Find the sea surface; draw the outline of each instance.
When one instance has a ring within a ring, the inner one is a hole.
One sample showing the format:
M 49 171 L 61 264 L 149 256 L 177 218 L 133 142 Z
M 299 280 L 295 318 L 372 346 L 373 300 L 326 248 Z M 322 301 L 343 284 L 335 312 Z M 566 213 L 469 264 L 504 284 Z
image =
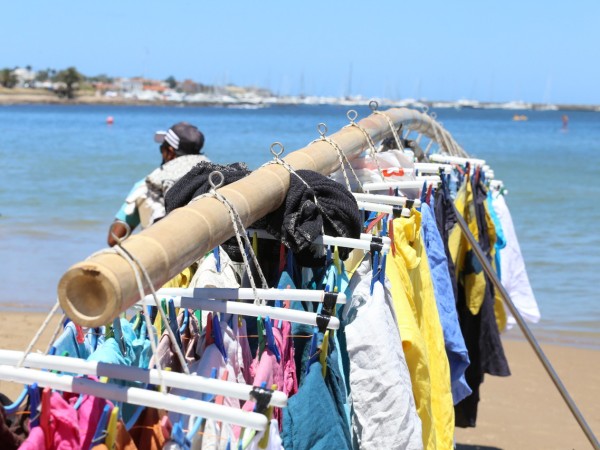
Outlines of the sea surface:
M 287 153 L 300 148 L 318 137 L 317 124 L 324 121 L 332 134 L 348 123 L 346 106 L 276 106 L 260 109 L 200 107 L 20 105 L 0 107 L 0 306 L 3 310 L 47 311 L 55 300 L 58 281 L 67 268 L 105 246 L 108 227 L 133 183 L 160 164 L 159 146 L 153 142 L 153 133 L 182 120 L 196 124 L 206 135 L 205 151 L 214 162 L 225 163 L 245 161 L 253 170 L 272 158 L 268 148 L 275 141 L 283 142 Z M 517 232 L 531 282 L 542 313 L 542 321 L 531 329 L 542 340 L 600 349 L 600 139 L 600 113 L 569 111 L 568 132 L 561 131 L 561 111 L 528 111 L 439 109 L 435 112 L 443 125 L 472 156 L 485 159 L 508 188 L 507 200 Z M 357 106 L 359 118 L 370 114 L 366 106 Z M 514 113 L 528 115 L 528 121 L 512 121 Z M 114 125 L 106 125 L 107 116 L 114 116 Z

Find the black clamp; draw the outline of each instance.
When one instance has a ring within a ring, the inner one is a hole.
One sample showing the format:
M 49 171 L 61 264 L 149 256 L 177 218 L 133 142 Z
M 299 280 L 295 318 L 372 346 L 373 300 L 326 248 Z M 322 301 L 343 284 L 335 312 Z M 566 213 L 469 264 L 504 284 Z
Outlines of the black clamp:
M 255 412 L 262 414 L 265 414 L 270 403 L 272 397 L 273 391 L 270 389 L 254 386 L 250 393 L 250 400 L 254 401 L 256 404 Z
M 382 238 L 377 236 L 373 236 L 371 239 L 370 248 L 371 255 L 373 255 L 376 251 L 381 252 L 383 248 L 383 240 Z
M 392 208 L 392 214 L 393 218 L 400 218 L 401 216 L 402 211 L 402 207 L 397 205 L 393 205 Z
M 410 209 L 414 206 L 415 200 L 413 199 L 407 199 L 405 203 L 405 208 Z
M 316 320 L 317 326 L 320 332 L 323 333 L 326 331 L 328 325 L 333 314 L 334 308 L 337 303 L 338 293 L 324 292 L 323 305 L 321 311 L 321 313 L 317 314 Z

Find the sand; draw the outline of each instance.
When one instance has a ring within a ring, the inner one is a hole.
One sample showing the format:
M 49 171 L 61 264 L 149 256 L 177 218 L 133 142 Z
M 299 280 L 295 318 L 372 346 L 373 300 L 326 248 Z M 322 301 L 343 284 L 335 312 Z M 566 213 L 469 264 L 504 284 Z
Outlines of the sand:
M 456 429 L 457 450 L 571 449 L 588 449 L 592 447 L 580 428 L 527 342 L 519 340 L 504 338 L 504 346 L 512 373 L 511 377 L 503 378 L 487 376 L 482 387 L 477 427 L 468 429 Z M 555 345 L 545 345 L 541 346 L 595 434 L 600 436 L 600 351 Z M 36 313 L 2 312 L 3 325 L 0 329 L 0 349 L 24 350 L 46 316 Z M 60 316 L 56 315 L 34 349 L 44 351 Z M 20 392 L 22 386 L 0 381 L 0 391 L 13 398 Z

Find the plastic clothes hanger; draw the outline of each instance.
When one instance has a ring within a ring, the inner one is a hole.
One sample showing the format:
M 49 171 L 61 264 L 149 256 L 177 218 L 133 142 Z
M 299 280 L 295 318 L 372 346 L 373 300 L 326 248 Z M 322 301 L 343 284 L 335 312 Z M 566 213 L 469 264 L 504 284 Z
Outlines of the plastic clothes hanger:
M 182 438 L 186 439 L 189 446 L 193 440 L 194 436 L 198 433 L 205 422 L 205 419 L 201 417 L 197 417 L 196 421 L 194 423 L 190 428 L 187 435 L 183 435 L 183 430 L 181 422 L 176 423 L 181 427 L 182 431 Z M 215 395 L 210 393 L 204 393 L 201 397 L 202 401 L 207 402 L 211 402 L 215 400 Z M 218 374 L 217 368 L 213 367 L 211 370 L 210 377 L 212 379 L 216 379 Z M 178 440 L 174 438 L 171 438 L 181 445 L 185 445 L 184 441 L 181 439 Z M 174 430 L 172 434 L 175 434 L 175 425 Z
M 185 414 L 192 414 L 258 430 L 264 430 L 266 426 L 266 418 L 261 415 L 243 411 L 226 406 L 216 405 L 199 400 L 138 388 L 98 382 L 84 378 L 78 378 L 67 375 L 59 375 L 37 370 L 12 366 L 0 365 L 0 379 L 8 381 L 31 384 L 35 381 L 40 385 L 65 392 L 89 394 L 116 402 L 124 401 L 131 404 L 168 410 Z M 250 396 L 254 396 L 254 388 L 251 389 Z M 184 378 L 194 378 L 193 376 L 183 375 Z M 270 398 L 275 393 L 270 393 Z

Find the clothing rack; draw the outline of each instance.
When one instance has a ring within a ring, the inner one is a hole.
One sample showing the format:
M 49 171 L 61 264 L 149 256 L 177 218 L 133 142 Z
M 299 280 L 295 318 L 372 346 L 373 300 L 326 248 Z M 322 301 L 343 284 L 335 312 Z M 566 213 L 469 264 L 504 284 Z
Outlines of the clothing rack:
M 151 227 L 127 239 L 123 244 L 123 248 L 134 256 L 147 271 L 155 289 L 160 287 L 207 252 L 234 235 L 227 209 L 214 198 L 201 198 L 185 207 L 176 210 Z M 135 271 L 123 257 L 115 253 L 99 252 L 69 268 L 60 281 L 58 287 L 58 299 L 67 316 L 79 324 L 92 327 L 108 323 L 139 300 L 139 294 Z M 400 126 L 423 134 L 439 143 L 442 151 L 450 154 L 467 155 L 432 117 L 419 111 L 403 108 L 394 108 L 371 115 L 358 122 L 361 127 L 346 127 L 330 136 L 350 160 L 357 156 L 366 148 L 365 131 L 373 141 L 379 141 L 391 134 L 389 119 L 396 128 Z M 247 226 L 274 210 L 283 202 L 290 182 L 290 172 L 277 164 L 271 164 L 260 168 L 246 177 L 219 190 L 234 206 Z M 318 140 L 299 150 L 291 153 L 283 159 L 295 170 L 307 169 L 328 175 L 339 167 L 339 155 L 327 142 Z M 146 294 L 150 293 L 150 287 L 144 282 Z

